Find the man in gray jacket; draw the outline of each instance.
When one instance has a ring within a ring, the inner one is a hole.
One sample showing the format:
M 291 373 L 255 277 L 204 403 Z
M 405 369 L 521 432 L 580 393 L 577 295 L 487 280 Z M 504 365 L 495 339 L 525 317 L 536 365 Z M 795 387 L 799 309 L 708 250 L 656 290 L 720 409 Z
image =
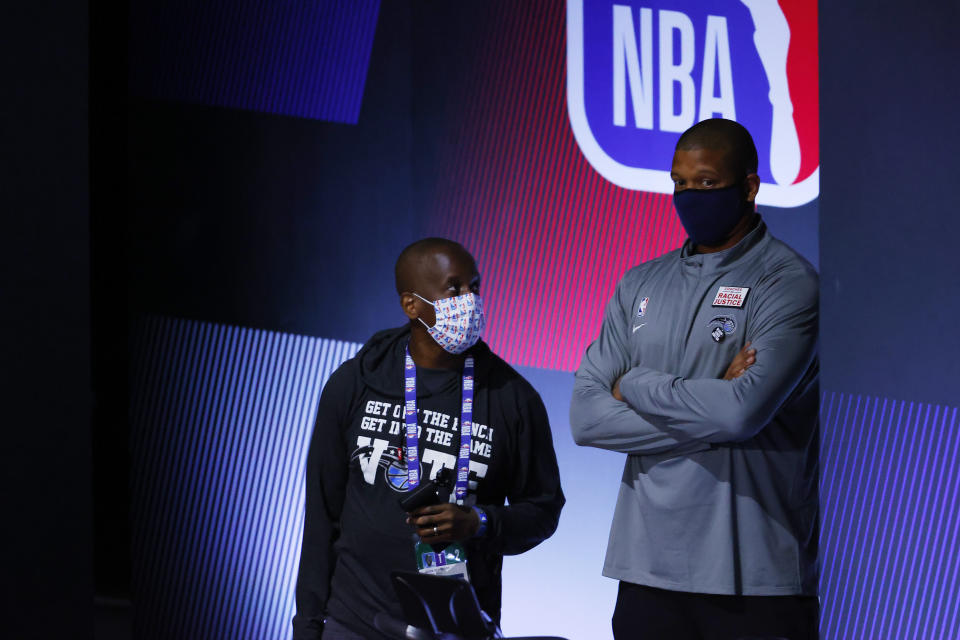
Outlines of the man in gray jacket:
M 630 269 L 619 283 L 607 307 L 599 338 L 588 348 L 576 376 L 570 419 L 576 444 L 627 453 L 603 574 L 621 581 L 613 623 L 616 640 L 647 638 L 736 639 L 750 637 L 808 639 L 817 638 L 818 436 L 818 276 L 808 262 L 770 234 L 753 205 L 759 186 L 756 149 L 748 131 L 733 121 L 712 118 L 694 126 L 680 137 L 673 161 L 674 204 L 689 237 L 682 248 Z

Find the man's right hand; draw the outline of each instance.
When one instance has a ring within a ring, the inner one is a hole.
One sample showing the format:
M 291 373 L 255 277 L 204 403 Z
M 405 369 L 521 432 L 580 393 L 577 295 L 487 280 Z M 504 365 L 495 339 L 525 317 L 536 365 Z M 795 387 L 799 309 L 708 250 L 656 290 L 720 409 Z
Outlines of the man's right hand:
M 723 378 L 725 380 L 733 380 L 743 375 L 749 367 L 755 363 L 756 350 L 750 348 L 751 342 L 747 342 L 741 350 L 735 357 L 729 366 Z

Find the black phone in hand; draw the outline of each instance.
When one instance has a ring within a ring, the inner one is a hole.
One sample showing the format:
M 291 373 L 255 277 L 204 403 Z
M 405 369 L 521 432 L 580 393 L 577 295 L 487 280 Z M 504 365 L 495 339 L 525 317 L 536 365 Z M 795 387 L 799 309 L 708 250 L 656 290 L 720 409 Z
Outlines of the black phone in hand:
M 425 506 L 444 503 L 449 501 L 450 492 L 449 469 L 444 467 L 439 470 L 434 479 L 420 484 L 417 488 L 404 494 L 399 500 L 400 507 L 408 513 Z

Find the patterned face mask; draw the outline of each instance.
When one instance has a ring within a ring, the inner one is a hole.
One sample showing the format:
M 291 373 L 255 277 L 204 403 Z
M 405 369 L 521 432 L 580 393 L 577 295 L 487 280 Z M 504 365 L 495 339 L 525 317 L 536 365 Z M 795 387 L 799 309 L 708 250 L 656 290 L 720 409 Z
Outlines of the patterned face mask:
M 450 298 L 445 298 L 432 302 L 415 293 L 413 295 L 434 306 L 436 322 L 433 327 L 428 326 L 423 320 L 418 318 L 424 325 L 433 339 L 445 350 L 453 354 L 463 353 L 477 342 L 485 324 L 482 302 L 479 296 L 471 292 L 466 294 Z

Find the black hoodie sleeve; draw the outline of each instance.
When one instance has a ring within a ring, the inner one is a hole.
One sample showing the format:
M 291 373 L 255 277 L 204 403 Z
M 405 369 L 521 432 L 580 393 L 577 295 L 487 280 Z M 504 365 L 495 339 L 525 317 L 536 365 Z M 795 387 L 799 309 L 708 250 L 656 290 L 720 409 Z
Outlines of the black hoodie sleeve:
M 349 417 L 356 377 L 355 360 L 345 363 L 332 374 L 322 391 L 306 464 L 305 513 L 301 555 L 296 590 L 296 613 L 293 619 L 293 640 L 316 640 L 321 637 L 335 559 L 333 545 L 339 534 L 339 522 L 344 500 L 347 477 L 348 461 L 345 454 L 344 430 Z
M 556 529 L 565 499 L 561 488 L 557 461 L 547 414 L 541 398 L 532 388 L 525 384 L 526 389 L 520 400 L 516 452 L 511 479 L 508 484 L 507 505 L 478 505 L 488 514 L 488 529 L 485 542 L 488 549 L 494 552 L 507 555 L 523 553 L 551 536 Z

